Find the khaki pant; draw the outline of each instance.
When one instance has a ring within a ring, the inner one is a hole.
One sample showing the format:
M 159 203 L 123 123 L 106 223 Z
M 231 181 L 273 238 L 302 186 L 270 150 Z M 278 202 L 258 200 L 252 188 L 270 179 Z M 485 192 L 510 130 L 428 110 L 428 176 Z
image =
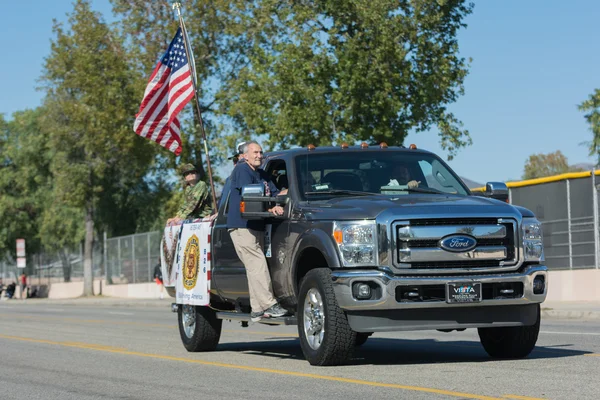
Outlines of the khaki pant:
M 271 279 L 265 255 L 263 250 L 264 246 L 264 232 L 243 228 L 238 228 L 229 230 L 236 252 L 245 267 L 247 276 L 250 298 L 251 307 L 253 312 L 262 312 L 276 303 L 273 292 Z

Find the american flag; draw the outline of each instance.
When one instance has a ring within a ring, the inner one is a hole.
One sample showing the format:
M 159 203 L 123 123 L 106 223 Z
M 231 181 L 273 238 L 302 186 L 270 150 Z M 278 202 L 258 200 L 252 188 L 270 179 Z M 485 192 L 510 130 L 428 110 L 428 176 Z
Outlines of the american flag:
M 182 32 L 180 27 L 165 54 L 161 57 L 150 78 L 138 113 L 134 125 L 134 131 L 140 136 L 153 141 L 157 143 L 178 155 L 182 152 L 180 132 L 180 123 L 177 116 L 186 104 L 192 99 L 194 92 L 188 59 L 186 53 Z

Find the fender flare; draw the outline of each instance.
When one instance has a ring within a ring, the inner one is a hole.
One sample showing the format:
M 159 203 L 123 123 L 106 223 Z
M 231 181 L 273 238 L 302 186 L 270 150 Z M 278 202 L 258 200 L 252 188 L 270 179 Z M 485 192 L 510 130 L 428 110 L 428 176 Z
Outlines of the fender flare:
M 299 258 L 303 251 L 309 248 L 314 248 L 321 252 L 327 263 L 329 268 L 333 269 L 337 269 L 341 268 L 341 264 L 338 252 L 335 244 L 331 236 L 321 229 L 310 228 L 301 234 L 294 247 L 292 263 L 292 277 L 295 291 L 297 288 L 297 283 L 295 280 L 297 275 Z

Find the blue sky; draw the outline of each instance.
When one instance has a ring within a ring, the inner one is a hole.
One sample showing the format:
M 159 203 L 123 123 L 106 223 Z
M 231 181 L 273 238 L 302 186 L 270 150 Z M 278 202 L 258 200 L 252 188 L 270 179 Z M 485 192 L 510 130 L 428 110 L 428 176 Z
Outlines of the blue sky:
M 460 151 L 450 164 L 460 175 L 482 183 L 487 181 L 517 179 L 522 175 L 523 165 L 530 154 L 552 152 L 560 149 L 568 158 L 571 164 L 594 161 L 581 143 L 591 139 L 591 133 L 577 106 L 596 88 L 600 87 L 600 53 L 597 42 L 600 35 L 600 1 L 576 0 L 569 2 L 562 0 L 475 0 L 475 11 L 465 20 L 469 27 L 461 31 L 458 38 L 462 56 L 474 58 L 465 85 L 465 95 L 449 107 L 471 133 L 473 145 Z M 72 7 L 71 0 L 23 0 L 19 2 L 0 0 L 0 45 L 11 57 L 0 64 L 1 87 L 0 112 L 8 116 L 18 110 L 35 107 L 41 103 L 41 93 L 35 90 L 44 58 L 49 53 L 53 18 L 63 20 Z M 415 143 L 419 146 L 445 156 L 439 145 L 437 131 L 409 135 L 404 144 Z M 92 6 L 111 19 L 111 7 L 108 0 L 95 0 Z

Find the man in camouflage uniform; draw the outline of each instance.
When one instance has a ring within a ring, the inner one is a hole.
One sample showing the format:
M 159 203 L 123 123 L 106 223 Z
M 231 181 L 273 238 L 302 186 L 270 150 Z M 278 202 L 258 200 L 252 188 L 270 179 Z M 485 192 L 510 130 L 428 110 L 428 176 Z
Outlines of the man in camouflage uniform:
M 199 179 L 199 175 L 197 170 L 192 164 L 186 163 L 178 169 L 184 180 L 184 202 L 177 214 L 174 218 L 170 218 L 167 222 L 168 225 L 181 223 L 183 220 L 201 218 L 207 217 L 213 214 L 211 193 L 207 184 Z

